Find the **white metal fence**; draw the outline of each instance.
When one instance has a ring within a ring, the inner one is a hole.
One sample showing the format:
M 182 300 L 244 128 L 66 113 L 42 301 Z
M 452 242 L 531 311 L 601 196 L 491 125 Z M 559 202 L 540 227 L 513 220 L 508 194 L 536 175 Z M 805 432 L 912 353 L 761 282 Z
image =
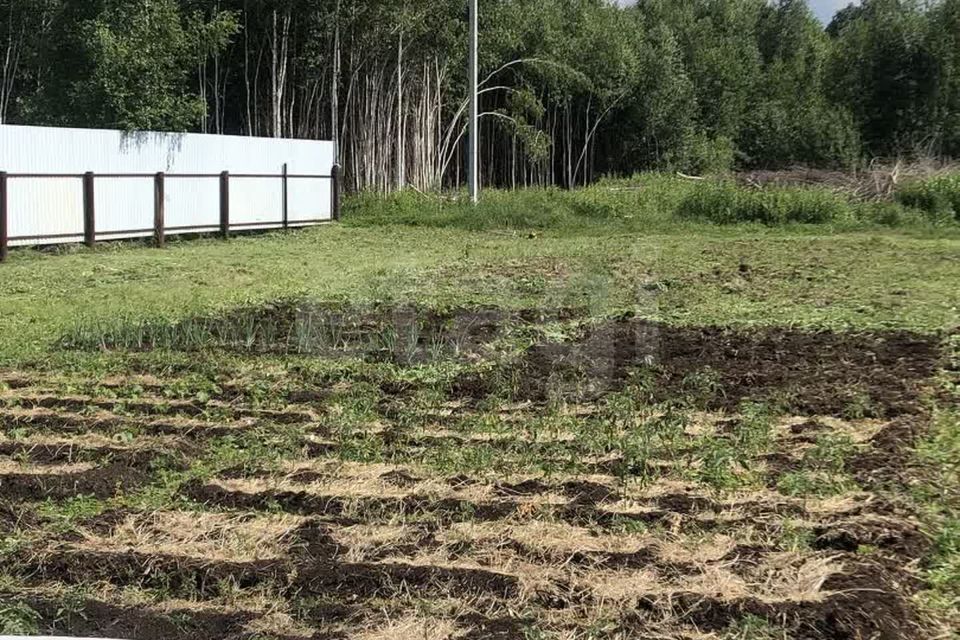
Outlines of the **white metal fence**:
M 96 240 L 155 236 L 161 245 L 166 234 L 215 232 L 304 226 L 328 221 L 338 215 L 339 199 L 333 142 L 208 135 L 73 129 L 0 125 L 0 258 L 4 258 L 7 246 L 53 244 L 83 241 L 92 245 Z

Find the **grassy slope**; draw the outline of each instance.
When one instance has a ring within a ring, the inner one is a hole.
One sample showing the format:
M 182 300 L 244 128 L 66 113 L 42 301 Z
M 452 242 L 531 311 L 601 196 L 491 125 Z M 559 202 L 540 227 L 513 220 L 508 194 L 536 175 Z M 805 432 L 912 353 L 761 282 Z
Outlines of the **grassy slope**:
M 787 324 L 833 328 L 900 327 L 933 332 L 956 323 L 960 292 L 960 239 L 886 231 L 831 234 L 815 228 L 772 230 L 754 226 L 724 228 L 686 225 L 648 235 L 625 233 L 615 226 L 578 233 L 487 231 L 390 226 L 370 228 L 326 227 L 294 233 L 238 238 L 228 242 L 205 240 L 178 243 L 163 251 L 141 246 L 115 244 L 54 256 L 15 250 L 0 279 L 0 360 L 9 363 L 40 357 L 51 351 L 60 335 L 78 322 L 161 315 L 175 317 L 250 301 L 305 295 L 323 299 L 409 301 L 443 305 L 496 304 L 507 306 L 589 306 L 596 314 L 627 308 L 671 322 L 698 324 Z

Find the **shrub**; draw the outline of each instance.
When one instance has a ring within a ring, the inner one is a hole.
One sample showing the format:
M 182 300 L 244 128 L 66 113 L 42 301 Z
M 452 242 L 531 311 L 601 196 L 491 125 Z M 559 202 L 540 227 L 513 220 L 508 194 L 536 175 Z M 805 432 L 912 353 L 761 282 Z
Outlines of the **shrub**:
M 798 165 L 823 167 L 851 168 L 857 164 L 862 150 L 858 132 L 852 116 L 844 110 L 818 103 L 786 104 L 779 101 L 761 102 L 747 117 L 738 140 L 738 149 L 741 155 L 739 165 L 761 169 L 787 168 Z
M 677 214 L 683 219 L 704 220 L 722 224 L 746 222 L 757 222 L 769 225 L 789 223 L 805 223 L 814 224 L 854 219 L 853 207 L 850 201 L 843 197 L 827 190 L 786 187 L 771 188 L 759 190 L 742 188 L 729 181 L 705 183 L 681 202 Z
M 667 164 L 681 171 L 699 175 L 706 175 L 721 174 L 729 171 L 734 168 L 736 151 L 733 141 L 723 136 L 711 138 L 700 133 L 689 137 L 678 151 L 667 154 Z
M 898 202 L 878 201 L 861 204 L 858 214 L 859 221 L 890 227 L 898 227 L 923 224 L 928 223 L 928 217 L 922 212 L 917 209 L 908 207 Z
M 960 220 L 960 173 L 953 173 L 911 182 L 904 185 L 898 190 L 897 200 L 908 207 L 913 207 L 924 212 L 935 221 Z

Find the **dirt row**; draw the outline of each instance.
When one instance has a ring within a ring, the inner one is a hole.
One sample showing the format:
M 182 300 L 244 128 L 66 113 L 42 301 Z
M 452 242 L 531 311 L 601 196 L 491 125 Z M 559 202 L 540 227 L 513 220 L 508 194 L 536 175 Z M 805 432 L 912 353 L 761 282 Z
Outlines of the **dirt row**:
M 422 565 L 392 562 L 313 561 L 293 567 L 273 561 L 243 563 L 209 562 L 151 554 L 75 552 L 48 557 L 36 566 L 31 580 L 50 580 L 65 587 L 102 580 L 119 587 L 154 588 L 172 596 L 206 599 L 225 598 L 240 590 L 277 589 L 272 597 L 293 602 L 318 600 L 343 604 L 338 611 L 323 610 L 320 620 L 312 610 L 301 614 L 300 624 L 328 628 L 333 623 L 355 623 L 363 603 L 404 600 L 405 594 L 470 602 L 492 611 L 507 611 L 513 608 L 540 609 L 544 619 L 561 618 L 616 604 L 620 628 L 640 635 L 662 629 L 666 620 L 677 634 L 696 630 L 724 632 L 732 621 L 749 614 L 784 623 L 794 638 L 876 637 L 884 639 L 922 637 L 923 621 L 914 610 L 908 595 L 917 585 L 904 585 L 902 573 L 894 564 L 865 560 L 852 554 L 829 556 L 833 571 L 808 558 L 797 566 L 801 572 L 812 564 L 811 576 L 795 575 L 778 596 L 742 594 L 735 570 L 671 575 L 662 569 L 612 572 L 597 567 L 568 569 L 564 579 L 538 591 L 527 589 L 524 577 L 481 568 Z M 523 620 L 514 618 L 514 629 L 503 637 L 524 638 Z M 246 623 L 254 616 L 234 613 L 231 621 Z M 738 569 L 750 572 L 750 562 L 740 562 Z
M 911 482 L 910 448 L 927 426 L 923 402 L 939 362 L 937 338 L 900 332 L 851 334 L 665 327 L 627 317 L 603 322 L 583 322 L 563 342 L 538 341 L 514 358 L 455 370 L 437 403 L 410 408 L 423 388 L 356 368 L 337 380 L 295 372 L 267 406 L 257 403 L 243 375 L 218 382 L 219 392 L 201 400 L 163 398 L 178 374 L 103 382 L 117 397 L 61 393 L 62 382 L 31 371 L 0 374 L 0 572 L 4 578 L 0 601 L 31 607 L 40 631 L 135 639 L 300 638 L 527 640 L 533 637 L 729 639 L 747 615 L 767 622 L 780 636 L 807 640 L 931 638 L 932 627 L 914 601 L 925 586 L 915 569 L 932 545 L 899 489 Z M 476 445 L 505 457 L 516 449 L 542 462 L 583 434 L 480 434 L 456 431 L 460 422 L 494 411 L 504 424 L 523 424 L 553 410 L 561 396 L 572 419 L 592 419 L 612 392 L 625 390 L 693 414 L 670 461 L 652 460 L 670 470 L 644 484 L 618 477 L 626 456 L 621 450 L 580 462 L 580 472 L 507 476 L 467 471 L 455 473 L 388 459 L 344 459 L 349 442 L 338 425 L 338 398 L 355 383 L 375 389 L 373 419 L 346 433 L 379 441 L 386 456 Z M 782 414 L 757 465 L 764 475 L 747 488 L 722 491 L 703 484 L 680 462 L 702 433 L 735 444 L 744 400 L 768 402 Z M 820 497 L 784 494 L 778 479 L 803 470 L 804 454 L 825 435 L 844 435 L 853 445 L 841 468 L 854 485 Z M 240 436 L 280 434 L 293 443 L 286 460 L 231 462 L 210 458 L 212 445 L 248 446 Z M 497 320 L 467 325 L 476 354 L 505 333 Z M 98 506 L 95 515 L 79 515 L 68 506 L 80 495 Z M 161 493 L 165 506 L 137 506 Z M 537 327 L 542 317 L 512 320 Z M 136 398 L 122 398 L 131 384 L 138 388 Z
M 503 393 L 505 379 L 520 379 L 520 384 L 508 391 L 517 399 L 540 400 L 558 394 L 590 401 L 623 387 L 633 374 L 647 371 L 661 400 L 685 393 L 706 409 L 734 408 L 744 400 L 778 399 L 786 410 L 805 415 L 845 415 L 854 403 L 866 416 L 891 417 L 917 412 L 919 399 L 940 362 L 940 337 L 902 331 L 879 331 L 850 333 L 777 328 L 675 327 L 628 316 L 602 321 L 589 321 L 575 310 L 516 312 L 481 308 L 452 310 L 441 314 L 407 309 L 360 312 L 360 321 L 346 313 L 342 322 L 353 331 L 368 332 L 387 326 L 401 329 L 414 321 L 448 328 L 450 335 L 463 334 L 476 347 L 457 350 L 465 358 L 482 355 L 500 365 L 462 374 L 449 381 L 448 396 L 475 400 Z M 0 396 L 0 403 L 27 409 L 52 408 L 65 411 L 118 410 L 129 414 L 195 417 L 211 413 L 219 419 L 259 418 L 281 423 L 315 420 L 310 408 L 324 404 L 341 377 L 287 385 L 277 400 L 292 405 L 287 411 L 244 407 L 248 395 L 244 385 L 228 379 L 219 381 L 217 396 L 204 402 L 156 397 L 164 388 L 161 382 L 143 375 L 135 383 L 148 397 L 112 399 L 44 393 L 42 377 L 13 371 L 0 379 L 9 392 Z M 290 305 L 250 311 L 254 319 L 267 317 L 286 323 L 302 321 L 303 308 Z M 384 396 L 405 396 L 414 389 L 411 384 L 356 375 L 355 381 L 376 383 Z M 519 333 L 521 344 L 531 343 L 518 358 L 500 359 L 495 350 L 501 340 Z M 545 322 L 567 322 L 566 339 L 548 339 L 540 332 Z M 103 388 L 128 388 L 128 383 L 105 381 Z M 354 351 L 344 348 L 344 357 L 355 357 Z

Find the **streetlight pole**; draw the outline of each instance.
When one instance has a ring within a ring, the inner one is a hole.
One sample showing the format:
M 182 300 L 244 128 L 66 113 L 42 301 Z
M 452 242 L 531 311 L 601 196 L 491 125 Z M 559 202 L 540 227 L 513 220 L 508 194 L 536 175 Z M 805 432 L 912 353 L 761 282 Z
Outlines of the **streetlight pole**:
M 478 0 L 469 0 L 469 26 L 470 30 L 469 43 L 469 125 L 468 148 L 468 178 L 470 201 L 475 204 L 478 202 L 480 189 L 479 178 L 479 150 L 478 77 Z

